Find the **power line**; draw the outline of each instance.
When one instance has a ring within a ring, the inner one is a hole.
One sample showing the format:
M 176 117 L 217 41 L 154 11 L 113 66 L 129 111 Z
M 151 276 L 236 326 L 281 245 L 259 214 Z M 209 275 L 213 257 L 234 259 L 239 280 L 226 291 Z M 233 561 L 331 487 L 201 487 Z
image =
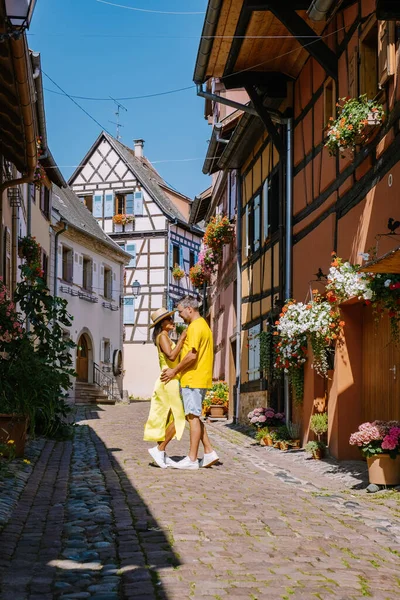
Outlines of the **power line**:
M 124 101 L 140 99 L 144 99 L 154 97 L 167 95 L 183 91 L 196 87 L 192 84 L 192 85 L 167 91 L 150 94 L 137 96 L 116 98 L 115 100 L 120 101 Z M 111 101 L 111 97 L 98 98 L 100 97 L 91 97 L 72 95 L 68 97 L 82 100 L 99 101 Z M 44 87 L 45 90 L 58 95 L 63 95 L 65 94 Z
M 195 88 L 196 86 L 192 84 L 192 85 L 156 93 L 136 96 L 115 98 L 118 101 L 125 101 L 150 98 L 167 95 L 184 91 Z M 284 57 L 302 49 L 296 47 L 296 48 L 277 56 L 273 57 L 262 62 L 240 70 L 225 76 L 224 79 L 240 74 L 240 73 L 249 71 Z M 47 88 L 43 89 L 57 95 L 66 95 L 72 99 L 95 101 L 110 101 L 110 97 L 105 98 L 99 97 L 90 97 L 66 94 L 64 91 L 63 94 Z M 310 42 L 301 47 L 305 48 L 319 41 L 329 37 L 345 29 L 345 27 L 338 28 L 339 29 L 324 36 L 318 36 Z M 247 40 L 247 36 L 238 36 L 243 38 Z M 291 38 L 294 36 L 286 36 Z M 311 36 L 303 36 L 307 38 Z
M 92 120 L 103 130 L 107 132 L 109 135 L 113 135 L 104 127 L 88 112 L 70 95 L 64 90 L 49 76 L 42 69 L 42 73 L 66 96 L 81 110 Z
M 197 12 L 191 12 L 173 11 L 175 12 L 168 11 L 164 11 L 145 9 L 118 4 L 110 2 L 106 0 L 95 0 L 97 2 L 105 4 L 116 7 L 130 10 L 140 12 L 157 14 L 172 15 L 203 15 L 207 14 L 203 11 Z

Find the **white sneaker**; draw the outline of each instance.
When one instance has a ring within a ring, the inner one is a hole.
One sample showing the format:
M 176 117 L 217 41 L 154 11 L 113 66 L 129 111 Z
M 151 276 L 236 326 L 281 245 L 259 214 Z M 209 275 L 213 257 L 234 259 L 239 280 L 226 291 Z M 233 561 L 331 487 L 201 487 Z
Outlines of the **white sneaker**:
M 177 464 L 176 461 L 175 461 L 165 454 L 165 462 L 167 466 L 171 466 L 173 467 Z
M 165 461 L 165 453 L 164 451 L 160 451 L 156 445 L 155 447 L 148 449 L 149 454 L 151 455 L 155 463 L 161 468 L 167 468 L 167 465 Z
M 186 457 L 179 461 L 174 463 L 175 464 L 171 465 L 173 468 L 180 469 L 195 470 L 199 469 L 199 464 L 198 460 L 194 461 L 192 461 L 187 455 Z
M 204 468 L 209 467 L 218 462 L 219 458 L 216 452 L 214 450 L 210 453 L 206 454 L 205 453 L 203 459 L 200 460 L 200 467 Z

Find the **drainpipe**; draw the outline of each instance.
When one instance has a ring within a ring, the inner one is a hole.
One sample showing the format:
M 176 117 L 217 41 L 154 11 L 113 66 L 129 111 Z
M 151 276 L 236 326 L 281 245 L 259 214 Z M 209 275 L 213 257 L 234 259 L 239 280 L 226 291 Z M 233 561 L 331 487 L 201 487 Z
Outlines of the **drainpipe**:
M 292 145 L 293 131 L 292 129 L 293 125 L 292 118 L 288 118 L 286 124 L 287 143 L 286 154 L 286 197 L 285 220 L 285 228 L 286 232 L 285 243 L 285 300 L 290 298 L 292 294 L 292 224 L 293 198 L 293 156 Z M 284 409 L 287 425 L 291 417 L 290 410 L 289 377 L 285 374 L 284 383 Z
M 334 1 L 335 0 L 313 0 L 308 10 L 307 9 L 307 14 L 310 19 L 314 21 L 320 21 L 324 20 Z
M 68 229 L 68 224 L 63 221 L 62 222 L 64 228 L 57 231 L 55 234 L 54 253 L 55 253 L 54 276 L 54 298 L 55 296 L 56 298 L 58 289 L 57 291 L 58 263 L 58 237 Z
M 241 268 L 242 264 L 242 218 L 241 214 L 242 210 L 242 176 L 238 173 L 237 200 L 237 222 L 236 233 L 237 253 L 237 263 L 236 267 L 237 279 L 236 310 L 237 323 L 236 324 L 236 394 L 235 403 L 234 422 L 238 422 L 239 418 L 240 400 L 241 376 L 241 330 L 242 326 L 241 311 L 242 289 L 242 272 Z

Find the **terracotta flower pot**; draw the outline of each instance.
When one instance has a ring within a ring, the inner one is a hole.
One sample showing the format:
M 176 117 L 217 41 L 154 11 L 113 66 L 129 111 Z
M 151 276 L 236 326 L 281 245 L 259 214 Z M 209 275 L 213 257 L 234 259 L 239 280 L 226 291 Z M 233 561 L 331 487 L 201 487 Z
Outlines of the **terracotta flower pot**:
M 297 440 L 290 440 L 289 444 L 290 444 L 291 447 L 295 449 L 299 449 L 300 447 L 300 439 L 295 439 Z
M 0 442 L 6 444 L 10 440 L 14 440 L 16 451 L 16 457 L 24 457 L 24 452 L 28 422 L 28 418 L 23 415 L 13 414 L 0 414 Z
M 320 460 L 323 458 L 324 452 L 322 448 L 318 448 L 314 450 L 313 450 L 312 454 L 314 459 L 319 460 Z
M 210 407 L 210 416 L 213 417 L 217 418 L 224 417 L 224 407 L 220 405 L 215 405 Z
M 368 457 L 367 459 L 369 478 L 370 483 L 381 485 L 396 485 L 400 484 L 400 455 L 397 455 L 395 459 L 392 459 L 389 454 L 382 454 L 372 457 Z
M 266 446 L 272 446 L 273 444 L 273 443 L 272 439 L 270 435 L 268 435 L 263 438 L 263 439 Z
M 289 442 L 287 441 L 281 441 L 280 444 L 280 449 L 283 451 L 287 451 L 289 448 Z

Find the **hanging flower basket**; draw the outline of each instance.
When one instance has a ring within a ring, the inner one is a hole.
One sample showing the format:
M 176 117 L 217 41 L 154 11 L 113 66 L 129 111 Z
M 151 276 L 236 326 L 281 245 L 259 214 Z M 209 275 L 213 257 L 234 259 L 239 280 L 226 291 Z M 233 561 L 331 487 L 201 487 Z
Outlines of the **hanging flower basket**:
M 194 288 L 198 288 L 202 287 L 205 283 L 209 281 L 211 276 L 211 272 L 204 269 L 200 263 L 196 263 L 189 271 L 189 278 Z
M 370 139 L 373 131 L 381 124 L 384 118 L 384 110 L 382 105 L 372 100 L 368 100 L 365 94 L 357 98 L 341 98 L 337 105 L 339 112 L 337 119 L 330 117 L 330 122 L 327 134 L 327 140 L 325 145 L 328 149 L 331 156 L 341 155 L 343 158 L 347 152 L 354 152 L 356 145 L 367 143 Z
M 185 273 L 183 269 L 177 264 L 176 263 L 174 267 L 172 270 L 172 274 L 173 278 L 179 281 L 181 279 L 185 276 Z
M 220 253 L 224 244 L 228 244 L 232 242 L 234 238 L 234 228 L 226 216 L 217 215 L 211 219 L 205 231 L 203 241 L 206 246 L 215 252 Z

